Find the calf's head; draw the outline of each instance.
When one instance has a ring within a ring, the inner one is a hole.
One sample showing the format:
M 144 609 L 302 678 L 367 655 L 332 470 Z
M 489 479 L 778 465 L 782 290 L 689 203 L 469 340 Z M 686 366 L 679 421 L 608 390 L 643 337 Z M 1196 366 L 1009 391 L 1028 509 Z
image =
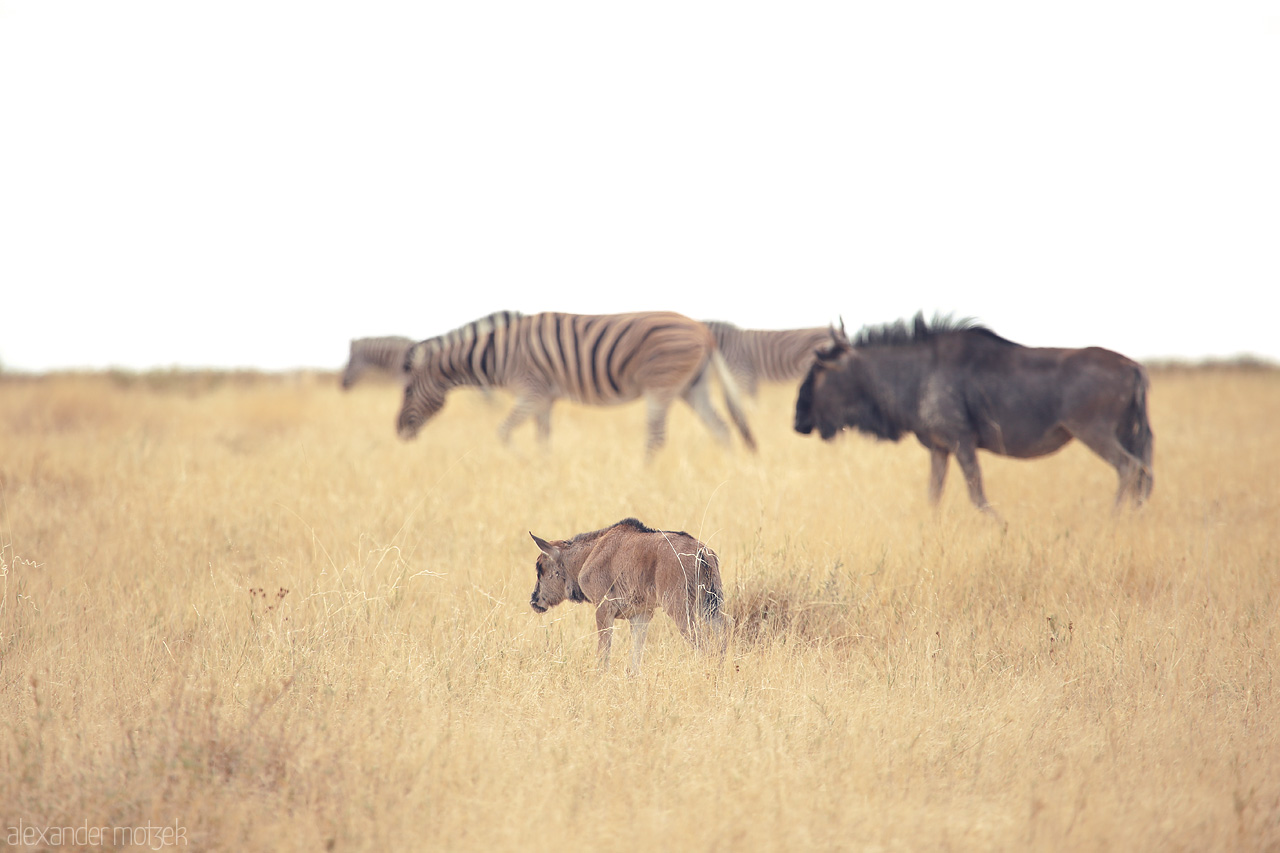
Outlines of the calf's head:
M 586 600 L 575 580 L 571 576 L 564 563 L 564 555 L 569 543 L 561 540 L 549 542 L 529 532 L 541 552 L 536 561 L 536 584 L 530 599 L 531 607 L 537 612 L 541 613 L 567 599 L 580 602 Z

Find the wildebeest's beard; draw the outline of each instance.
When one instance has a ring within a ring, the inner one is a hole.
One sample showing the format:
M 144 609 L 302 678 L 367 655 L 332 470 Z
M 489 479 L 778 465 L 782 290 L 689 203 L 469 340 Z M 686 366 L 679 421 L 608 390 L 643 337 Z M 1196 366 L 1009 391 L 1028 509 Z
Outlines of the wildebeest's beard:
M 847 405 L 845 416 L 846 423 L 860 431 L 884 440 L 897 441 L 902 437 L 903 431 L 888 418 L 873 398 L 868 396 L 861 399 L 852 405 Z
M 813 388 L 815 380 L 815 372 L 821 368 L 815 365 L 811 367 L 800 387 L 797 398 L 794 422 L 794 428 L 797 432 L 808 435 L 812 432 L 814 425 L 812 410 L 813 400 Z
M 837 394 L 838 418 L 839 425 L 853 427 L 859 431 L 884 440 L 898 441 L 904 432 L 886 413 L 870 385 L 865 378 L 851 371 L 849 375 L 840 377 L 843 381 L 833 381 L 826 384 L 831 391 Z M 824 433 L 824 438 L 830 437 Z

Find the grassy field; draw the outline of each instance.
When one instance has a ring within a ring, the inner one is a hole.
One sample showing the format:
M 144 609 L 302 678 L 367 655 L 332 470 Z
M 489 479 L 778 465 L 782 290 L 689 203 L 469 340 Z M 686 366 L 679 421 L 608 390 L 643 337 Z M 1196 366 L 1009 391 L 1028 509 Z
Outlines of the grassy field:
M 1280 686 L 1275 683 L 1280 626 L 1280 370 L 1157 369 L 1151 391 L 1157 486 L 1145 510 L 1112 515 L 1115 472 L 1078 444 L 1033 463 L 983 457 L 988 495 L 1009 522 L 1004 530 L 971 508 L 955 469 L 938 513 L 926 505 L 927 453 L 911 439 L 894 446 L 851 435 L 830 444 L 791 432 L 793 389 L 766 389 L 751 411 L 761 453 L 719 447 L 686 409 L 673 412 L 668 446 L 649 467 L 642 464 L 643 408 L 556 407 L 550 450 L 539 449 L 526 425 L 504 449 L 494 435 L 507 404 L 460 391 L 412 444 L 394 438 L 397 389 L 371 384 L 342 395 L 333 377 L 176 374 L 0 377 L 0 846 L 60 846 L 80 828 L 167 828 L 150 841 L 203 850 L 1189 850 L 1280 850 Z M 592 611 L 566 603 L 539 617 L 529 607 L 537 551 L 527 532 L 560 538 L 632 515 L 655 527 L 689 530 L 720 553 L 734 633 L 725 659 L 694 654 L 663 615 L 653 621 L 641 676 L 624 674 L 631 641 L 622 627 L 609 673 L 595 672 Z

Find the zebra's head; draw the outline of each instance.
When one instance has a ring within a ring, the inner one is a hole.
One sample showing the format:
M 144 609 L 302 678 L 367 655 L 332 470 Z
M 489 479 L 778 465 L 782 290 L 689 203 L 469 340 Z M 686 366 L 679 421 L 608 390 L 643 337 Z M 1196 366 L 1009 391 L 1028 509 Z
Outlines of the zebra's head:
M 397 433 L 401 439 L 409 440 L 414 438 L 424 424 L 443 408 L 448 388 L 441 378 L 430 357 L 430 351 L 425 342 L 412 346 L 406 354 L 404 367 L 407 374 L 404 401 L 397 420 Z
M 357 340 L 352 339 L 350 343 L 349 359 L 341 378 L 341 388 L 348 391 L 359 378 L 365 366 L 359 355 Z

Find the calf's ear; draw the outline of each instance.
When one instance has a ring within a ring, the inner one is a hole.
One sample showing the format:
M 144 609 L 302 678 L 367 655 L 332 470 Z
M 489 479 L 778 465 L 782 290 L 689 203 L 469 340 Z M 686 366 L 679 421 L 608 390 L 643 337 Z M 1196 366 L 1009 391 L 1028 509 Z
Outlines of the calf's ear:
M 530 535 L 541 551 L 551 557 L 555 558 L 559 553 L 560 549 L 556 546 L 537 536 L 530 531 Z

